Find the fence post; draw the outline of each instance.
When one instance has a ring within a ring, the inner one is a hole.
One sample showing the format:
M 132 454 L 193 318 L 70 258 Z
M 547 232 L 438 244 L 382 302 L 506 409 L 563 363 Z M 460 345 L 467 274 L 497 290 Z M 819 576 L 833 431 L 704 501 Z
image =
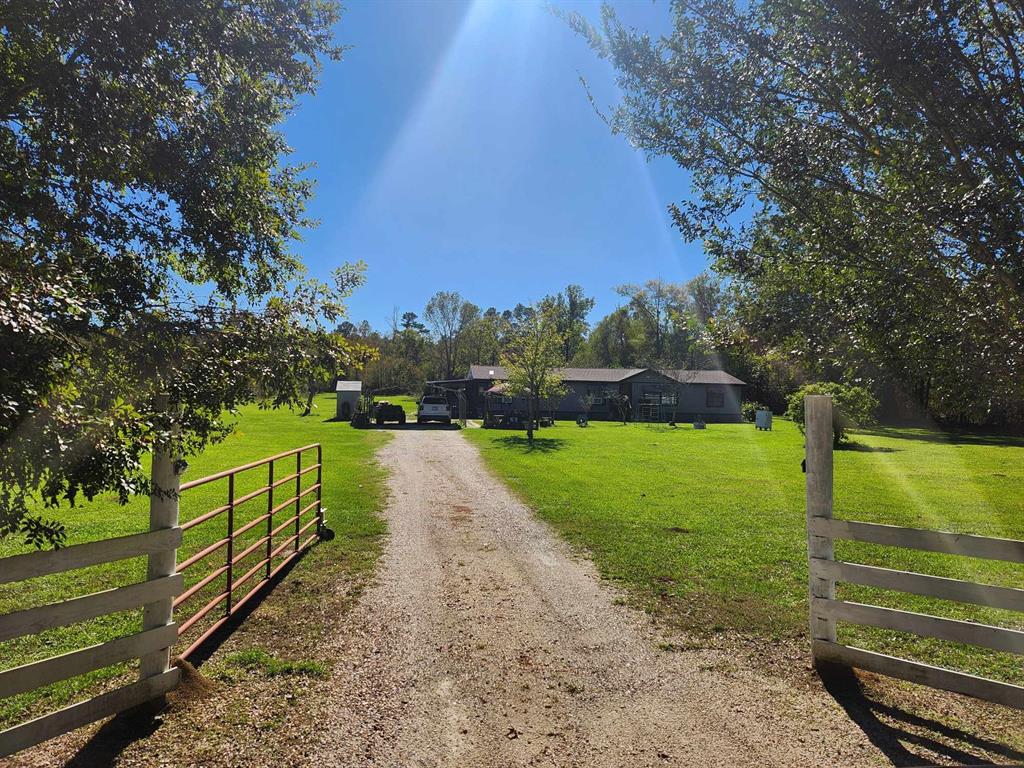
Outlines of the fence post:
M 171 445 L 161 441 L 154 448 L 152 459 L 150 501 L 150 531 L 177 527 L 179 523 L 179 498 L 180 482 L 178 462 Z M 167 625 L 172 622 L 173 606 L 173 596 L 143 606 L 143 631 Z M 173 575 L 176 571 L 176 549 L 168 549 L 148 555 L 147 581 Z M 170 647 L 156 650 L 140 657 L 140 680 L 161 674 L 170 668 Z M 162 395 L 157 398 L 157 410 L 167 413 L 168 396 Z M 158 700 L 153 703 L 159 707 L 163 702 Z M 178 429 L 172 425 L 172 436 Z
M 833 514 L 833 460 L 832 399 L 826 395 L 807 395 L 804 401 L 806 449 L 806 510 L 808 529 L 810 628 L 813 655 L 814 640 L 836 641 L 836 620 L 817 615 L 814 599 L 835 599 L 835 581 L 816 576 L 815 559 L 834 560 L 833 539 L 810 534 L 812 517 L 831 518 Z M 815 666 L 819 666 L 818 658 L 814 658 Z

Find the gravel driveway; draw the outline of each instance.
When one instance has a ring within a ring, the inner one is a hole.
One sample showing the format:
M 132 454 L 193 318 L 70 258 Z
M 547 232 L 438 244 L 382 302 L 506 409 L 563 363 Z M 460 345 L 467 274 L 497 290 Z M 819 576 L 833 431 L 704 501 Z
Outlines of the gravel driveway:
M 574 553 L 486 470 L 476 449 L 455 430 L 399 430 L 378 456 L 390 471 L 391 498 L 386 511 L 390 534 L 377 579 L 351 616 L 351 631 L 337 637 L 336 697 L 323 722 L 320 764 L 394 766 L 571 766 L 876 765 L 887 761 L 826 693 L 758 673 L 718 650 L 664 651 L 646 615 L 616 603 L 613 590 L 600 582 L 592 564 Z

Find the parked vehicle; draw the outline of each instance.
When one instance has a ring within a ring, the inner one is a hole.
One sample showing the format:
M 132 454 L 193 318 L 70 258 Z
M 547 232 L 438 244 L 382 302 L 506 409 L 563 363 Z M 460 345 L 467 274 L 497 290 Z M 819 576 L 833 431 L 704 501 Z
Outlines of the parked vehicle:
M 389 421 L 395 421 L 401 424 L 406 424 L 406 413 L 402 406 L 385 401 L 380 401 L 374 404 L 373 415 L 373 419 L 376 425 L 380 426 Z
M 417 423 L 439 422 L 447 424 L 451 424 L 452 419 L 450 406 L 444 396 L 433 395 L 423 396 L 419 403 L 417 413 Z

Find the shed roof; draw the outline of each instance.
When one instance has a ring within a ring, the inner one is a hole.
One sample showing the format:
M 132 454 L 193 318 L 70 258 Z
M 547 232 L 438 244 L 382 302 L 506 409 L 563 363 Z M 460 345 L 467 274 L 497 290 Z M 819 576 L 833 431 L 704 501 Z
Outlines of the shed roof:
M 336 392 L 349 391 L 353 391 L 360 392 L 362 388 L 362 382 L 358 381 L 338 380 L 336 384 Z
M 721 370 L 682 369 L 661 371 L 653 368 L 563 368 L 558 371 L 567 382 L 617 383 L 649 370 L 669 377 L 682 383 L 743 385 L 744 382 Z M 470 365 L 468 380 L 503 380 L 507 378 L 507 373 L 504 367 L 496 365 Z

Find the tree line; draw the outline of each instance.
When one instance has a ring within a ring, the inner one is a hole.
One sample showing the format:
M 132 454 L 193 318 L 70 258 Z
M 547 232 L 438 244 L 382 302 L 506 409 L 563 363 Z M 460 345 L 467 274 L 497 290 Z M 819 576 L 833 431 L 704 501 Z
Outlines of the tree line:
M 1020 398 L 994 382 L 957 368 L 918 370 L 870 355 L 851 341 L 848 348 L 823 343 L 812 316 L 802 317 L 801 285 L 790 284 L 788 298 L 770 302 L 747 282 L 705 271 L 685 283 L 656 280 L 618 286 L 621 305 L 602 317 L 591 318 L 595 301 L 574 283 L 532 305 L 517 304 L 509 309 L 483 309 L 455 291 L 440 291 L 420 311 L 395 312 L 390 329 L 376 330 L 368 323 L 343 322 L 336 330 L 351 350 L 362 349 L 365 354 L 352 356 L 342 375 L 363 379 L 368 389 L 379 393 L 422 392 L 426 381 L 465 377 L 471 364 L 500 364 L 540 312 L 549 315 L 558 346 L 551 358 L 560 366 L 669 369 L 720 368 L 746 382 L 745 400 L 765 404 L 778 413 L 786 411 L 792 394 L 805 385 L 826 381 L 866 390 L 877 404 L 874 416 L 889 421 L 920 421 L 997 426 L 1019 425 L 1024 408 Z M 857 330 L 852 328 L 846 330 L 848 340 Z
M 724 290 L 719 280 L 706 272 L 683 284 L 657 280 L 619 286 L 616 291 L 622 299 L 621 307 L 592 323 L 591 316 L 596 301 L 575 283 L 531 305 L 519 303 L 509 309 L 481 308 L 455 291 L 436 292 L 420 312 L 395 310 L 390 329 L 378 330 L 367 323 L 344 322 L 335 330 L 349 342 L 374 350 L 373 360 L 348 366 L 343 374 L 362 378 L 368 389 L 380 392 L 420 392 L 425 381 L 463 378 L 472 364 L 496 364 L 504 358 L 521 333 L 540 314 L 551 318 L 552 332 L 558 341 L 554 356 L 559 365 L 581 367 L 647 367 L 670 368 L 703 367 L 713 363 L 708 346 L 707 325 L 721 307 Z

